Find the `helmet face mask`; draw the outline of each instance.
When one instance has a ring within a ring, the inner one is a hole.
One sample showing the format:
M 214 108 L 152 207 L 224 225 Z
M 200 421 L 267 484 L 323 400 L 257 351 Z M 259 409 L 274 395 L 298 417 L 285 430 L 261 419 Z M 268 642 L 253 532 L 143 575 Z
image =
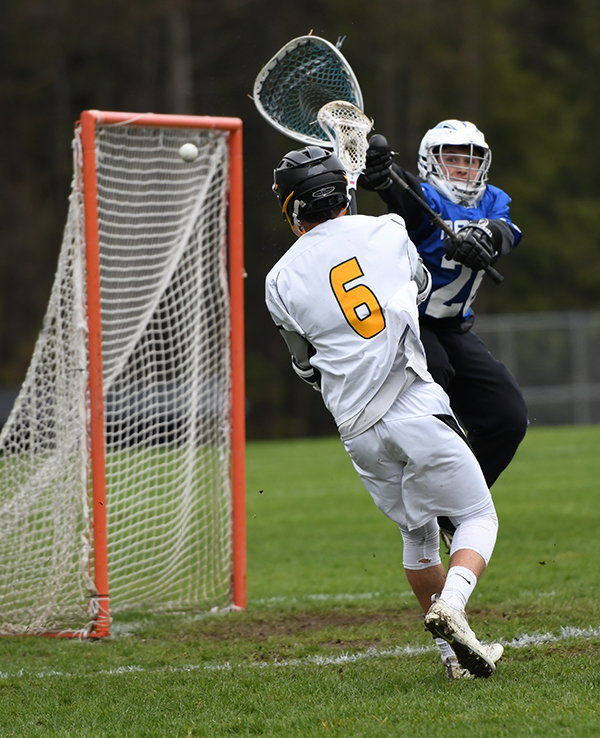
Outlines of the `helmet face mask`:
M 425 134 L 419 149 L 418 165 L 419 175 L 452 202 L 468 207 L 474 207 L 484 194 L 491 160 L 491 152 L 482 132 L 477 129 L 475 125 L 467 121 L 447 120 L 440 123 Z M 457 176 L 456 167 L 447 162 L 452 155 L 462 159 L 461 174 Z
M 279 200 L 283 214 L 296 234 L 301 232 L 299 219 L 305 216 L 329 210 L 348 203 L 347 178 L 345 169 L 340 160 L 330 152 L 317 146 L 309 146 L 302 149 L 290 152 L 284 156 L 275 170 L 273 189 Z

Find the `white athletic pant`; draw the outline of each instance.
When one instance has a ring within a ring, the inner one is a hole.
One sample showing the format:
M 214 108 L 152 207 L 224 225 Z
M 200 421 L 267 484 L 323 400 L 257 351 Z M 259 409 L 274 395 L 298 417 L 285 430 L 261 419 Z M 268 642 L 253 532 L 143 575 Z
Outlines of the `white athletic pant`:
M 491 503 L 491 496 L 478 463 L 465 440 L 441 420 L 431 415 L 396 420 L 388 418 L 389 413 L 363 434 L 343 442 L 360 477 L 379 509 L 402 528 L 409 531 L 421 527 L 438 516 L 446 516 L 452 519 L 488 510 Z
M 452 552 L 461 548 L 470 548 L 480 553 L 487 563 L 493 550 L 497 532 L 497 518 L 493 502 L 480 467 L 464 437 L 434 414 L 422 414 L 406 417 L 406 412 L 424 410 L 431 406 L 436 414 L 453 417 L 444 392 L 436 385 L 415 382 L 404 399 L 401 395 L 383 418 L 366 431 L 354 438 L 344 440 L 344 444 L 362 481 L 379 509 L 400 526 L 405 546 L 405 565 L 409 568 L 422 568 L 421 560 L 433 559 L 426 567 L 440 562 L 437 517 L 449 517 L 457 526 Z

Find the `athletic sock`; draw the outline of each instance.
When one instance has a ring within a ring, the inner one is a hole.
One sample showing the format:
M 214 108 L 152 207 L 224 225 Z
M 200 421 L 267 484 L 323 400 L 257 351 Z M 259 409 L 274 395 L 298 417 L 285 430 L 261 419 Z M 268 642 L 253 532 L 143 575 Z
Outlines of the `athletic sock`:
M 472 593 L 477 583 L 477 578 L 474 573 L 465 567 L 461 566 L 454 566 L 449 569 L 444 587 L 441 593 L 441 598 L 451 606 L 457 609 L 464 611 L 468 600 Z

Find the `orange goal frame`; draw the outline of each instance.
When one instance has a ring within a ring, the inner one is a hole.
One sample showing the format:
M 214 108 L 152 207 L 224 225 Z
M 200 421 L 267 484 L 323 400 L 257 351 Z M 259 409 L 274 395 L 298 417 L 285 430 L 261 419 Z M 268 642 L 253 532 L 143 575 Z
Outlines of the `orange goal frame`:
M 91 508 L 94 557 L 94 575 L 99 613 L 90 636 L 96 638 L 110 636 L 109 593 L 109 570 L 107 537 L 104 416 L 98 208 L 96 157 L 96 127 L 100 124 L 115 124 L 135 126 L 161 126 L 223 130 L 228 132 L 229 162 L 229 201 L 228 224 L 229 246 L 228 260 L 231 315 L 230 341 L 231 363 L 232 520 L 231 524 L 232 546 L 232 600 L 235 607 L 245 609 L 247 604 L 246 585 L 245 424 L 244 313 L 242 120 L 238 118 L 201 116 L 147 114 L 85 110 L 80 119 L 83 154 L 83 192 L 86 248 L 89 341 L 90 425 L 92 500 Z

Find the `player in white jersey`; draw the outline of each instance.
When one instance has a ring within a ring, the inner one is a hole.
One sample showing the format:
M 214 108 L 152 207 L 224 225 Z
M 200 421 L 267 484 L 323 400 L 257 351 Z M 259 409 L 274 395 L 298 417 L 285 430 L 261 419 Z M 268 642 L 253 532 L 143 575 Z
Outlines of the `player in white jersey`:
M 512 250 L 521 241 L 521 232 L 511 221 L 508 194 L 487 182 L 491 158 L 491 151 L 482 132 L 469 121 L 445 120 L 428 131 L 421 141 L 418 158 L 419 179 L 392 162 L 392 150 L 382 135 L 371 137 L 365 173 L 358 181 L 361 186 L 377 192 L 391 211 L 404 217 L 409 234 L 431 275 L 433 284 L 429 298 L 420 305 L 420 328 L 430 373 L 448 394 L 453 409 L 465 430 L 490 488 L 510 462 L 525 434 L 528 423 L 526 403 L 517 383 L 504 364 L 494 358 L 473 330 L 474 315 L 471 307 L 484 275 L 484 269 Z M 418 202 L 419 197 L 462 237 L 460 243 L 451 240 L 433 223 Z M 452 526 L 442 519 L 440 523 L 445 540 L 451 537 Z M 410 193 L 391 178 L 391 169 L 410 187 Z
M 274 190 L 297 239 L 266 277 L 266 303 L 292 354 L 292 367 L 302 378 L 320 390 L 358 474 L 380 510 L 400 527 L 404 545 L 403 562 L 407 579 L 425 613 L 425 624 L 438 643 L 448 676 L 491 676 L 502 653 L 501 645 L 482 645 L 469 627 L 464 611 L 468 599 L 491 557 L 497 534 L 497 516 L 483 474 L 451 411 L 446 394 L 428 372 L 419 333 L 417 304 L 428 297 L 431 280 L 408 236 L 402 217 L 344 216 L 348 203 L 346 174 L 340 161 L 327 150 L 312 146 L 286 154 L 275 171 Z M 447 574 L 440 559 L 437 517 L 448 516 L 456 527 Z

